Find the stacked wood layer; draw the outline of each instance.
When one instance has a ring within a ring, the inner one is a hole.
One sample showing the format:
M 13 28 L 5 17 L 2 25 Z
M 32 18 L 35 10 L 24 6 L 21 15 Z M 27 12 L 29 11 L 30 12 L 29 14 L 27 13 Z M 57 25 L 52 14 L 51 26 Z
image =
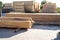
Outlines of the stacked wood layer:
M 49 2 L 44 4 L 43 3 L 43 7 L 41 11 L 43 13 L 56 13 L 56 4 L 55 3 L 51 3 Z
M 60 14 L 58 13 L 39 13 L 41 14 L 37 13 L 33 13 L 35 14 L 29 13 L 22 13 L 24 14 L 20 13 L 15 14 L 17 13 L 10 13 L 5 15 L 8 17 L 31 17 L 36 23 L 47 22 L 54 22 L 52 23 L 56 22 L 60 22 Z
M 31 28 L 33 23 L 33 20 L 31 18 L 25 17 L 0 17 L 0 27 L 4 27 L 13 28 Z
M 22 2 L 13 2 L 13 10 L 16 12 L 25 12 L 24 7 L 24 3 Z
M 33 7 L 35 6 L 33 5 L 33 1 L 15 1 L 15 2 L 13 2 L 13 8 L 19 8 L 19 7 L 23 6 L 23 8 L 21 8 L 25 10 L 25 12 L 32 12 L 34 8 Z M 24 5 L 20 3 L 24 3 Z M 17 5 L 15 6 L 15 5 Z M 18 6 L 20 6 L 18 7 Z M 16 7 L 17 6 L 17 7 Z

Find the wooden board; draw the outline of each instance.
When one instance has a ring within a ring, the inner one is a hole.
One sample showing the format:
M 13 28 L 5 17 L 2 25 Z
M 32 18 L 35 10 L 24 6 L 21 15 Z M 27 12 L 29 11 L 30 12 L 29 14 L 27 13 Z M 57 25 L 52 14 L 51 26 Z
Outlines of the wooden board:
M 30 24 L 32 24 L 31 21 L 20 21 L 8 20 L 0 20 L 0 27 L 5 27 L 16 28 L 31 28 L 32 25 Z
M 25 3 L 23 4 L 27 5 L 33 5 L 33 1 L 14 1 L 13 4 Z

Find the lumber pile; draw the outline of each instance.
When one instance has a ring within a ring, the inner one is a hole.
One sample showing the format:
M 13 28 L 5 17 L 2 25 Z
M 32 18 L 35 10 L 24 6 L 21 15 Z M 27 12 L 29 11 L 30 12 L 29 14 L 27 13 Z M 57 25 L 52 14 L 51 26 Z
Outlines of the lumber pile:
M 13 10 L 16 12 L 25 12 L 24 7 L 24 3 L 22 2 L 13 2 Z
M 37 13 L 33 13 L 35 14 L 29 13 L 22 13 L 24 14 L 20 13 L 15 14 L 17 13 L 10 13 L 8 14 L 7 12 L 6 16 L 9 17 L 31 17 L 36 23 L 47 22 L 54 22 L 52 23 L 56 22 L 60 22 L 60 14 L 58 13 L 52 13 L 54 14 L 47 13 L 49 14 L 45 13 L 39 13 L 41 14 Z
M 32 1 L 26 1 L 24 2 L 25 6 L 24 4 L 25 10 L 27 12 L 33 12 L 34 8 L 34 2 Z
M 56 13 L 56 4 L 55 3 L 51 3 L 49 2 L 44 4 L 43 3 L 43 7 L 41 11 L 43 13 Z
M 12 4 L 10 3 L 5 3 L 3 9 L 12 9 Z
M 0 27 L 4 27 L 13 28 L 31 28 L 34 21 L 30 18 L 26 17 L 0 17 Z
M 40 4 L 36 2 L 34 2 L 34 11 L 35 13 L 39 13 L 40 11 Z
M 33 2 L 34 1 L 16 1 L 14 2 L 13 3 L 13 7 L 15 11 L 19 11 L 17 10 L 28 12 L 32 12 L 34 8 L 32 7 L 34 7 Z
M 0 7 L 0 16 L 1 18 L 2 9 Z

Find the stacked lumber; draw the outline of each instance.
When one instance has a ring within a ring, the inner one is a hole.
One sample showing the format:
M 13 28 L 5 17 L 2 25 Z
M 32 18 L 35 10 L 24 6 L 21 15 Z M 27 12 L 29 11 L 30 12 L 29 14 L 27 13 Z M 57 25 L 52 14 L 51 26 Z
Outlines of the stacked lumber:
M 36 2 L 34 2 L 34 12 L 36 13 L 40 12 L 40 4 Z
M 60 14 L 59 13 L 49 14 L 51 13 L 46 14 L 48 13 L 39 13 L 41 14 L 37 13 L 33 13 L 35 14 L 29 13 L 22 13 L 24 14 L 20 13 L 15 14 L 17 13 L 10 13 L 8 14 L 7 12 L 6 16 L 9 17 L 31 17 L 35 22 L 35 23 L 48 22 L 52 22 L 52 23 L 56 22 L 60 22 Z
M 22 2 L 13 2 L 13 10 L 16 12 L 25 12 L 24 9 L 24 3 Z
M 43 7 L 41 11 L 43 13 L 56 13 L 56 4 L 55 3 L 51 3 L 49 2 L 44 4 L 43 3 Z
M 15 1 L 14 3 L 13 1 L 13 5 L 16 9 L 19 8 L 19 10 L 21 6 L 22 8 L 21 7 L 22 11 L 24 8 L 25 12 L 32 12 L 34 8 L 33 1 Z M 15 7 L 15 5 L 18 6 L 19 4 L 19 7 Z M 21 4 L 22 3 L 24 4 Z
M 4 27 L 13 28 L 31 28 L 33 23 L 33 20 L 31 18 L 25 17 L 0 17 L 0 27 Z
M 6 3 L 3 5 L 2 12 L 3 13 L 7 13 L 11 12 L 13 7 L 12 4 L 13 3 Z
M 12 8 L 12 4 L 10 3 L 5 3 L 3 9 L 11 9 Z
M 32 1 L 24 1 L 25 6 L 24 4 L 25 10 L 27 12 L 33 12 L 34 10 L 34 2 Z
M 0 17 L 2 13 L 2 9 L 0 7 Z

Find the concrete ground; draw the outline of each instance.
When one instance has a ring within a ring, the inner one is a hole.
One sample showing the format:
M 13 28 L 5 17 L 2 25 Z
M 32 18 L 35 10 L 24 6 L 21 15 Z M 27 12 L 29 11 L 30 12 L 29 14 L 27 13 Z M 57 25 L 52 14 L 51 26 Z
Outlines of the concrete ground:
M 15 33 L 15 31 L 14 33 L 15 29 L 10 29 L 4 28 L 0 28 L 0 40 L 52 40 L 56 38 L 57 38 L 57 34 L 60 30 L 60 28 L 58 26 L 54 26 L 42 25 L 35 25 L 30 29 L 27 30 L 29 31 L 21 30 L 20 31 Z

